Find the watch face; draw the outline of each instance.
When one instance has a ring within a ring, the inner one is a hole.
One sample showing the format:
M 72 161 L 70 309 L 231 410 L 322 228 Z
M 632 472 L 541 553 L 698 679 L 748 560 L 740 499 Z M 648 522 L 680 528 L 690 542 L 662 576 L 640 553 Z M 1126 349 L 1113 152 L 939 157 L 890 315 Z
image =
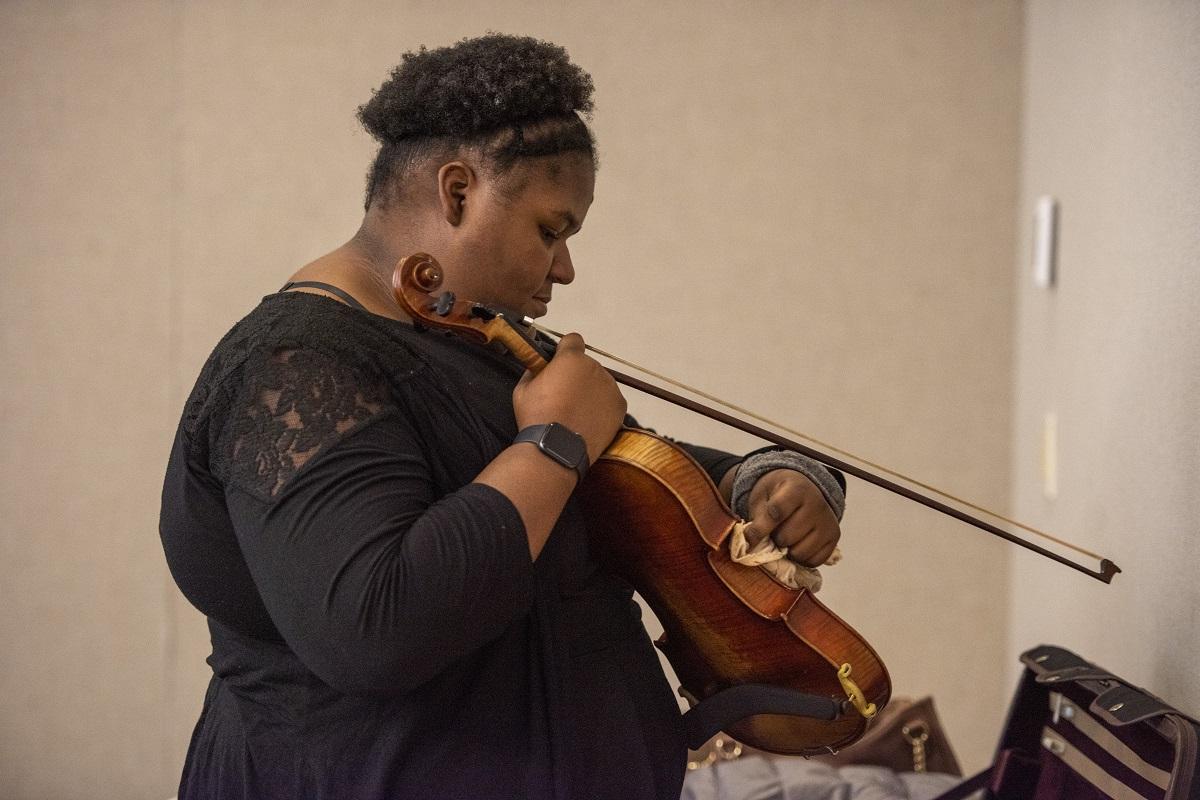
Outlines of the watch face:
M 581 437 L 564 426 L 557 423 L 551 423 L 541 436 L 541 447 L 566 466 L 575 467 L 581 463 L 586 463 L 586 446 Z

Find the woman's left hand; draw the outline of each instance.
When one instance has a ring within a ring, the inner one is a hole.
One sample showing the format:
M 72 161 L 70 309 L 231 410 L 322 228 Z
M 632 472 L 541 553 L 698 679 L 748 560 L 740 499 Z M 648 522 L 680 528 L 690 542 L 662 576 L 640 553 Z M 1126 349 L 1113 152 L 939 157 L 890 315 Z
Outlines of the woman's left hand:
M 748 538 L 752 545 L 769 535 L 778 546 L 788 548 L 788 559 L 807 567 L 816 567 L 825 563 L 836 548 L 840 537 L 840 528 L 837 518 L 817 486 L 800 472 L 788 469 L 777 469 L 766 473 L 754 484 L 749 497 L 749 523 Z

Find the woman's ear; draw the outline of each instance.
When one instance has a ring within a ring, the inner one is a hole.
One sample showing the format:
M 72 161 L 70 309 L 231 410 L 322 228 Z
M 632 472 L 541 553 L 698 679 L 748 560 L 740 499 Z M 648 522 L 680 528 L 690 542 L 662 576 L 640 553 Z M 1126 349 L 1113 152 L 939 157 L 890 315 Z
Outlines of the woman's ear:
M 447 222 L 454 226 L 460 225 L 465 211 L 467 197 L 475 188 L 477 181 L 473 168 L 461 161 L 452 161 L 441 166 L 437 172 L 440 211 Z

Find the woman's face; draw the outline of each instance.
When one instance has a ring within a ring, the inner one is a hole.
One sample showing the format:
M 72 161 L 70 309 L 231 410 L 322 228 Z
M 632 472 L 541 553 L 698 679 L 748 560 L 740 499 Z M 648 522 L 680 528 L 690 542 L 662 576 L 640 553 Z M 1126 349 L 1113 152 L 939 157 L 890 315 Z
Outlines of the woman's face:
M 481 176 L 462 199 L 462 219 L 451 238 L 452 257 L 442 262 L 446 272 L 446 287 L 463 299 L 496 306 L 530 317 L 544 316 L 555 284 L 569 284 L 575 275 L 567 240 L 581 227 L 593 199 L 594 169 L 590 156 L 578 152 L 527 160 L 501 176 Z

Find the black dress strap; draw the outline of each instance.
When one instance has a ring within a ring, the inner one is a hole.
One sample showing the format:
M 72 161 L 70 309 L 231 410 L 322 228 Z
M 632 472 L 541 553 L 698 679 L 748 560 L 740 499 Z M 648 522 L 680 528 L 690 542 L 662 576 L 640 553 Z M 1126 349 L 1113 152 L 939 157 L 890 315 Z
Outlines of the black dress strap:
M 279 291 L 282 292 L 287 291 L 293 288 L 300 288 L 305 287 L 322 289 L 331 293 L 337 296 L 353 307 L 364 312 L 369 311 L 358 300 L 342 289 L 338 287 L 328 283 L 317 281 L 296 281 L 285 284 Z

